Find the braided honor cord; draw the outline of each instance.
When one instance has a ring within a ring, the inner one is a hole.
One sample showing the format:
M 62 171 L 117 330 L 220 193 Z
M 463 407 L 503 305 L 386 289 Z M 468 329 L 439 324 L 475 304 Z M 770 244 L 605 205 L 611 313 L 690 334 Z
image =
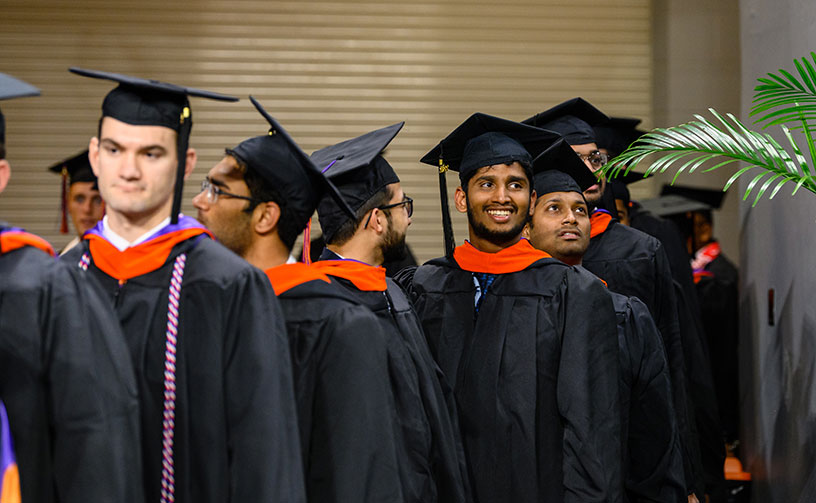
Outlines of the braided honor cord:
M 169 291 L 166 339 L 164 383 L 164 406 L 163 419 L 161 503 L 173 503 L 175 491 L 174 482 L 174 463 L 173 450 L 175 423 L 176 391 L 176 363 L 178 324 L 179 303 L 182 280 L 186 261 L 186 254 L 181 253 L 175 260 Z

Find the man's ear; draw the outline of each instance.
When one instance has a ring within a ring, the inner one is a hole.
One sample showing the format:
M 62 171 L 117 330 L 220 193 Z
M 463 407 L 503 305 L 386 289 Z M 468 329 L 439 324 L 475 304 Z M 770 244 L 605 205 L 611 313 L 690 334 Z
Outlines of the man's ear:
M 186 155 L 186 159 L 184 175 L 184 180 L 187 180 L 190 175 L 193 171 L 195 167 L 197 160 L 197 153 L 194 148 L 188 148 Z
M 454 196 L 454 200 L 456 209 L 461 213 L 467 213 L 467 195 L 460 185 L 456 190 Z
M 528 211 L 529 216 L 533 216 L 535 210 L 535 206 L 537 198 L 537 194 L 536 193 L 534 189 L 531 193 L 529 210 Z
M 99 164 L 99 141 L 98 137 L 91 137 L 89 144 L 89 149 L 88 156 L 91 167 L 94 174 L 98 179 L 99 176 L 99 172 L 98 168 Z
M 528 222 L 524 227 L 522 231 L 522 237 L 528 239 L 530 238 L 530 225 Z
M 368 227 L 375 231 L 377 234 L 381 234 L 386 231 L 385 224 L 386 216 L 383 210 L 381 210 L 378 208 L 374 208 L 371 214 L 371 218 Z
M 11 175 L 11 168 L 9 162 L 5 159 L 0 159 L 0 192 L 3 192 L 7 185 Z
M 272 201 L 259 204 L 254 210 L 253 215 L 253 230 L 260 235 L 265 235 L 277 229 L 281 214 L 280 206 L 276 203 Z

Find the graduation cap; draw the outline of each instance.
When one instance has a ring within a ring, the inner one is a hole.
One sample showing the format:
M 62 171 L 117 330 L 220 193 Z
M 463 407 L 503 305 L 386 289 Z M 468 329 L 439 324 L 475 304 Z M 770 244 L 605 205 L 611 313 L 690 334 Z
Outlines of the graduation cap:
M 176 224 L 180 210 L 186 157 L 192 125 L 192 116 L 187 96 L 193 96 L 222 101 L 237 102 L 239 98 L 218 93 L 120 74 L 70 67 L 69 71 L 78 75 L 117 82 L 118 86 L 107 94 L 102 105 L 102 117 L 110 117 L 131 125 L 142 126 L 161 126 L 169 128 L 177 132 L 177 148 L 178 166 L 171 217 L 171 222 Z
M 643 210 L 651 212 L 656 215 L 662 217 L 667 217 L 675 215 L 682 215 L 688 212 L 711 210 L 711 206 L 705 203 L 676 194 L 669 194 L 660 196 L 656 198 L 640 201 L 641 206 Z
M 536 158 L 533 162 L 534 175 L 533 186 L 539 196 L 554 192 L 568 192 L 572 191 L 581 193 L 599 181 L 565 140 L 561 139 Z
M 645 133 L 647 132 L 637 129 L 637 125 L 641 123 L 641 119 L 612 117 L 604 124 L 593 126 L 596 138 L 595 142 L 599 148 L 606 149 L 609 153 L 610 157 L 615 157 L 621 153 Z
M 721 207 L 725 194 L 724 190 L 714 189 L 715 190 L 682 186 L 664 185 L 661 191 L 661 195 L 678 195 L 683 197 L 706 205 L 706 209 L 718 209 Z M 686 210 L 689 211 L 696 211 L 694 210 Z
M 336 187 L 324 176 L 310 158 L 296 143 L 287 132 L 263 107 L 254 97 L 250 96 L 250 101 L 270 125 L 268 134 L 247 139 L 232 149 L 227 149 L 227 154 L 234 156 L 267 181 L 284 198 L 290 218 L 294 218 L 300 227 L 305 227 L 324 195 L 329 195 L 343 212 L 350 217 L 354 218 L 354 212 L 343 199 Z
M 48 168 L 49 171 L 60 174 L 62 179 L 61 188 L 61 219 L 60 232 L 64 234 L 68 232 L 67 217 L 67 207 L 68 187 L 78 182 L 94 182 L 93 188 L 97 191 L 97 179 L 92 170 L 88 156 L 88 149 L 78 154 L 55 164 Z
M 613 178 L 608 178 L 608 185 L 614 199 L 619 199 L 624 201 L 627 206 L 631 203 L 631 198 L 628 186 L 630 184 L 638 182 L 647 178 L 644 173 L 632 171 L 625 173 L 622 171 Z
M 331 242 L 333 237 L 343 224 L 356 218 L 355 212 L 377 193 L 389 184 L 398 183 L 399 179 L 392 167 L 381 155 L 383 151 L 404 126 L 404 122 L 400 122 L 316 151 L 311 156 L 311 160 L 337 188 L 342 198 L 353 211 L 350 216 L 335 198 L 323 198 L 318 207 L 318 217 L 326 242 Z
M 448 205 L 447 188 L 445 174 L 447 170 L 458 171 L 461 185 L 466 186 L 470 178 L 482 167 L 498 164 L 510 164 L 516 161 L 523 165 L 528 173 L 532 174 L 532 160 L 560 139 L 560 135 L 554 132 L 481 113 L 474 113 L 421 158 L 422 163 L 438 167 L 443 227 L 446 255 L 450 256 L 453 252 L 454 240 Z
M 562 135 L 570 145 L 578 145 L 596 142 L 596 136 L 593 127 L 606 123 L 610 118 L 581 97 L 575 97 L 523 121 L 523 123 L 554 131 Z
M 0 100 L 7 100 L 21 97 L 36 96 L 40 96 L 40 90 L 32 85 L 3 73 L 0 73 Z M 5 145 L 5 120 L 1 110 L 0 113 L 0 146 Z

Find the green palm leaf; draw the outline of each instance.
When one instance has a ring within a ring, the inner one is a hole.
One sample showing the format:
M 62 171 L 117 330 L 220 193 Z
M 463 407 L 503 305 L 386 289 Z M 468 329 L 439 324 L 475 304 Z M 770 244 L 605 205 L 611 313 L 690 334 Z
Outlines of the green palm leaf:
M 622 171 L 627 172 L 641 164 L 646 165 L 646 176 L 665 172 L 670 168 L 676 169 L 672 184 L 682 172 L 692 173 L 707 162 L 717 160 L 717 164 L 703 170 L 708 172 L 739 162 L 748 164 L 735 172 L 722 190 L 727 190 L 734 182 L 750 171 L 754 176 L 746 188 L 743 201 L 754 193 L 753 206 L 757 204 L 771 187 L 770 198 L 774 197 L 786 183 L 795 182 L 794 195 L 802 186 L 816 195 L 816 170 L 809 164 L 787 127 L 781 128 L 793 152 L 793 156 L 770 135 L 750 130 L 731 114 L 721 115 L 713 109 L 709 109 L 715 120 L 710 120 L 698 115 L 695 121 L 669 128 L 658 128 L 642 136 L 625 151 L 607 164 L 602 173 L 612 179 Z M 816 87 L 816 81 L 806 67 L 800 71 L 800 75 L 807 74 L 809 80 L 801 82 L 802 89 Z M 805 123 L 806 137 L 812 160 L 816 158 L 808 127 Z M 784 73 L 789 80 L 795 80 L 792 75 Z
M 798 73 L 798 77 L 783 69 L 778 70 L 782 76 L 769 73 L 767 78 L 758 78 L 760 84 L 756 86 L 750 116 L 759 116 L 754 123 L 765 122 L 764 128 L 798 121 L 801 125 L 791 126 L 795 129 L 806 131 L 816 129 L 816 53 L 811 52 L 811 60 L 804 58 L 794 61 Z

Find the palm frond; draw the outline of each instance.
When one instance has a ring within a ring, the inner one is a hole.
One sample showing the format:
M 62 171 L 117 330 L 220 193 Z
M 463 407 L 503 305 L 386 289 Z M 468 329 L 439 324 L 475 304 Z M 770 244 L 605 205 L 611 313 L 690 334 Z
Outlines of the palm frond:
M 646 165 L 646 176 L 665 172 L 670 168 L 677 168 L 672 184 L 682 172 L 692 173 L 707 162 L 717 160 L 717 164 L 703 170 L 708 172 L 739 162 L 748 164 L 735 172 L 722 190 L 727 190 L 734 182 L 750 171 L 754 176 L 747 186 L 743 200 L 754 194 L 753 207 L 771 187 L 770 198 L 774 197 L 785 184 L 795 182 L 794 195 L 802 186 L 816 195 L 816 169 L 810 165 L 787 127 L 780 126 L 793 151 L 793 156 L 769 134 L 750 130 L 731 114 L 721 115 L 713 109 L 709 109 L 715 120 L 710 120 L 698 115 L 695 121 L 668 128 L 658 128 L 642 136 L 625 151 L 607 164 L 602 171 L 604 175 L 612 179 L 621 171 L 627 172 L 642 163 Z M 810 79 L 810 83 L 800 84 L 805 87 L 816 86 L 816 79 Z M 813 141 L 807 133 L 808 147 L 813 153 Z
M 759 116 L 754 123 L 760 123 L 765 122 L 764 128 L 787 123 L 796 122 L 802 124 L 790 127 L 799 130 L 816 130 L 816 53 L 811 52 L 811 60 L 804 58 L 794 61 L 799 78 L 784 69 L 779 70 L 779 75 L 769 73 L 767 78 L 758 78 L 760 84 L 756 86 L 750 116 Z

